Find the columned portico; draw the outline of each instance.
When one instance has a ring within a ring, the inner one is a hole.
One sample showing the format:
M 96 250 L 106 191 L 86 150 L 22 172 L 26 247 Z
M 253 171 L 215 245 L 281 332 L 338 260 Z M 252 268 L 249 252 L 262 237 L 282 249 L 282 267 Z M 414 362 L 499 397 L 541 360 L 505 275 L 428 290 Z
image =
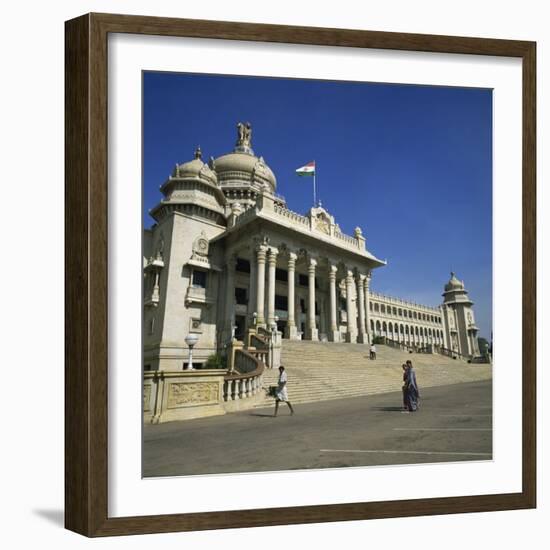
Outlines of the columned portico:
M 257 256 L 257 282 L 256 301 L 257 325 L 261 326 L 265 326 L 264 306 L 265 300 L 265 265 L 266 261 L 267 247 L 263 245 L 259 245 L 256 250 Z
M 273 247 L 269 247 L 268 266 L 268 308 L 267 323 L 270 328 L 275 325 L 275 288 L 276 268 L 278 249 Z
M 298 333 L 295 320 L 295 270 L 297 255 L 291 252 L 288 256 L 287 272 L 288 280 L 288 314 L 285 337 L 292 340 L 298 339 Z
M 317 262 L 316 260 L 310 258 L 308 265 L 308 310 L 306 339 L 317 341 L 318 339 L 318 330 L 316 325 L 315 312 L 315 277 Z
M 354 279 L 352 271 L 348 271 L 346 278 L 346 301 L 347 319 L 347 323 L 346 342 L 352 343 L 356 341 L 357 337 L 356 326 L 356 321 L 355 312 L 353 308 L 353 300 L 352 296 L 354 284 Z
M 357 278 L 357 293 L 358 295 L 357 300 L 359 311 L 359 333 L 357 339 L 358 343 L 368 343 L 368 337 L 366 332 L 365 323 L 365 299 L 364 284 L 365 276 L 360 274 L 359 274 Z
M 330 308 L 330 326 L 328 338 L 333 342 L 340 342 L 340 333 L 338 329 L 337 318 L 336 282 L 336 275 L 338 269 L 336 265 L 330 265 L 328 274 L 329 280 Z

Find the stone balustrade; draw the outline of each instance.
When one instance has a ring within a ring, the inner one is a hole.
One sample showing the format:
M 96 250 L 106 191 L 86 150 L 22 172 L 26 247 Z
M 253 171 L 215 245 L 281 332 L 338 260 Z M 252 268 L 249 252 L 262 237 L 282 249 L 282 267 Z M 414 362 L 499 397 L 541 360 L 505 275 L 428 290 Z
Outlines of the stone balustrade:
M 239 349 L 235 349 L 234 371 L 227 374 L 224 378 L 223 396 L 224 402 L 224 407 L 227 412 L 246 409 L 254 406 L 258 399 L 263 399 L 263 374 L 265 367 L 265 363 L 257 358 L 254 354 L 247 350 Z
M 335 231 L 334 235 L 336 239 L 338 239 L 342 241 L 350 246 L 357 248 L 361 247 L 360 246 L 360 241 L 354 237 L 351 236 L 337 231 Z
M 224 414 L 229 412 L 251 408 L 264 397 L 262 386 L 265 363 L 244 349 L 235 349 L 234 371 L 229 373 L 220 369 L 205 369 L 174 371 L 148 371 L 144 372 L 143 393 L 143 413 L 144 421 L 156 424 L 176 420 L 186 420 Z
M 370 298 L 381 302 L 387 304 L 394 304 L 403 306 L 415 310 L 429 312 L 439 315 L 441 314 L 439 307 L 432 307 L 415 303 L 411 301 L 405 300 L 373 291 L 370 291 Z
M 280 206 L 274 206 L 274 212 L 279 215 L 287 218 L 296 223 L 301 224 L 307 227 L 311 226 L 310 225 L 310 219 L 307 217 L 299 214 L 286 208 L 278 207 Z

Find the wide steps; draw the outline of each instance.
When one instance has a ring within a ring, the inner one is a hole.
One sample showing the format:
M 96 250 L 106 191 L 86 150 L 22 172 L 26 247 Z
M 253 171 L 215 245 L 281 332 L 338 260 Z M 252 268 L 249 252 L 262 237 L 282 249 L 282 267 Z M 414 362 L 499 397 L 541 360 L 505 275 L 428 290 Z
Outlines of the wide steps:
M 285 367 L 289 376 L 288 391 L 291 402 L 296 404 L 371 395 L 379 393 L 396 392 L 400 391 L 402 384 L 402 372 L 401 365 L 409 358 L 414 364 L 420 388 L 488 379 L 491 379 L 491 365 L 473 365 L 439 355 L 413 354 L 385 346 L 377 345 L 377 360 L 371 361 L 368 357 L 368 346 L 361 344 L 298 342 L 284 341 L 281 362 Z M 263 384 L 265 388 L 271 385 L 276 385 L 278 377 L 278 369 L 264 371 Z M 273 406 L 273 399 L 266 397 L 257 407 Z

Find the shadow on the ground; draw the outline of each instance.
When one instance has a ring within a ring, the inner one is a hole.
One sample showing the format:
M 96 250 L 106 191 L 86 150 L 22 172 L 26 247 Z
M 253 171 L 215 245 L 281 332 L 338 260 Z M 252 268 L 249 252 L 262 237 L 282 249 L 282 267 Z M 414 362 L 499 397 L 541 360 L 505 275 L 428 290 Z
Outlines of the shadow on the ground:
M 395 406 L 385 406 L 381 407 L 373 407 L 373 410 L 390 412 L 392 411 L 396 412 L 399 411 L 403 411 L 403 407 Z
M 64 524 L 64 511 L 61 509 L 36 509 L 32 511 L 35 515 L 39 516 L 53 524 L 63 528 Z
M 273 413 L 268 414 L 266 413 L 252 413 L 248 416 L 265 417 L 273 418 Z

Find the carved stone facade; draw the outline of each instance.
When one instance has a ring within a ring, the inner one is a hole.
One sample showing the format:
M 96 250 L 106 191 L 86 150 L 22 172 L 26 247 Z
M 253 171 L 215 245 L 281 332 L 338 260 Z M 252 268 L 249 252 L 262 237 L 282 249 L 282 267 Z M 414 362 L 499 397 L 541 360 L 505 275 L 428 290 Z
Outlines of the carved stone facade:
M 239 123 L 237 143 L 233 151 L 204 164 L 198 149 L 193 160 L 176 166 L 172 174 L 160 188 L 165 198 L 150 212 L 156 223 L 144 235 L 144 308 L 144 363 L 147 370 L 181 370 L 186 363 L 188 350 L 183 339 L 192 331 L 200 337 L 194 351 L 194 362 L 201 364 L 210 354 L 224 349 L 233 338 L 244 339 L 248 329 L 262 327 L 279 332 L 284 338 L 369 343 L 375 335 L 419 345 L 455 346 L 460 353 L 475 355 L 475 328 L 471 307 L 454 291 L 446 295 L 444 307 L 434 309 L 378 295 L 369 289 L 374 270 L 386 264 L 366 249 L 366 238 L 359 226 L 351 236 L 343 233 L 332 215 L 319 204 L 304 215 L 289 210 L 284 198 L 276 194 L 276 178 L 263 158 L 255 156 L 252 148 L 250 123 Z M 466 330 L 466 336 L 455 337 L 449 324 L 451 316 L 460 334 Z M 412 312 L 410 317 L 393 313 L 398 310 Z

